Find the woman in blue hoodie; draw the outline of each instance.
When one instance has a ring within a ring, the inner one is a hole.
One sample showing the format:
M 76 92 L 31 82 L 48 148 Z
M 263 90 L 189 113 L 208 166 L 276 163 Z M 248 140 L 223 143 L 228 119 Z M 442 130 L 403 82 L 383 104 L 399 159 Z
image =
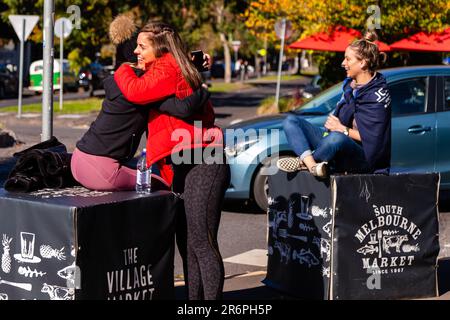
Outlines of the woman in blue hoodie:
M 363 39 L 357 40 L 347 47 L 342 65 L 346 69 L 347 77 L 344 81 L 342 98 L 337 104 L 334 113 L 329 115 L 324 128 L 316 127 L 299 115 L 289 115 L 282 123 L 289 143 L 298 157 L 283 158 L 278 160 L 277 165 L 279 169 L 289 172 L 305 169 L 309 170 L 314 176 L 323 177 L 328 176 L 328 165 L 336 172 L 369 173 L 389 173 L 391 140 L 391 110 L 390 105 L 391 99 L 384 76 L 376 71 L 378 67 L 381 55 L 385 57 L 385 53 L 380 53 L 378 47 L 374 42 L 378 39 L 374 32 L 367 32 Z

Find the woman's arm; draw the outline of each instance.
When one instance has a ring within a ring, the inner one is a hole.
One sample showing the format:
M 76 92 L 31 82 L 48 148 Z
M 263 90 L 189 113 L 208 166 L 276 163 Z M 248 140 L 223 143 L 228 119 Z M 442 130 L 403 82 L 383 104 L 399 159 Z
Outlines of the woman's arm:
M 154 62 L 149 71 L 146 72 L 142 77 L 138 77 L 129 65 L 123 65 L 115 72 L 114 77 L 115 80 L 122 93 L 128 101 L 137 104 L 145 104 L 157 101 L 174 94 L 176 89 L 176 81 L 177 71 L 168 63 L 163 58 Z
M 159 112 L 160 111 L 182 119 L 188 118 L 194 114 L 203 111 L 204 105 L 209 100 L 210 94 L 208 90 L 202 87 L 195 91 L 189 96 L 181 100 L 175 97 L 171 97 L 162 102 L 158 107 Z
M 341 123 L 338 117 L 334 116 L 335 115 L 330 115 L 327 119 L 326 123 L 325 124 L 325 128 L 329 130 L 330 131 L 335 131 L 345 133 L 346 129 L 348 132 L 348 136 L 354 140 L 361 142 L 361 138 L 358 130 L 352 128 L 348 128 Z

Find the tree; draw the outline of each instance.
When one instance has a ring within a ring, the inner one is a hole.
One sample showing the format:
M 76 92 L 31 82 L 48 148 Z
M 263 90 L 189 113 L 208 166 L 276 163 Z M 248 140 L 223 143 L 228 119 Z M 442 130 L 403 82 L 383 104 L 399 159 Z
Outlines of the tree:
M 434 31 L 441 30 L 449 23 L 450 3 L 446 0 L 417 0 L 413 1 L 395 0 L 380 0 L 376 1 L 354 0 L 299 0 L 295 1 L 283 0 L 256 0 L 251 2 L 245 14 L 247 19 L 246 24 L 253 32 L 267 38 L 269 42 L 274 41 L 272 24 L 276 18 L 282 15 L 291 21 L 294 27 L 302 37 L 321 31 L 325 31 L 334 26 L 341 25 L 363 31 L 367 28 L 366 23 L 371 14 L 367 13 L 369 5 L 378 5 L 381 13 L 381 30 L 377 30 L 380 40 L 390 43 L 409 36 L 420 31 Z M 339 65 L 343 55 L 332 52 L 316 53 L 320 63 L 320 73 L 328 83 L 334 82 L 336 77 L 343 73 Z M 398 58 L 401 54 L 393 53 L 390 65 L 397 65 L 402 63 Z

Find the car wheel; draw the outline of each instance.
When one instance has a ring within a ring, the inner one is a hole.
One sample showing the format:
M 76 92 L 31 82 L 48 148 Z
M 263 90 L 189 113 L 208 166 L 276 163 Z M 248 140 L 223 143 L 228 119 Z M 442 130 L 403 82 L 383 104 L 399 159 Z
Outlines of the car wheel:
M 3 86 L 0 86 L 0 99 L 3 99 L 5 96 L 5 90 Z
M 256 174 L 253 185 L 253 196 L 256 203 L 262 211 L 267 211 L 268 207 L 268 176 L 262 174 L 262 167 L 261 167 Z
M 268 207 L 268 199 L 269 193 L 268 176 L 262 173 L 265 164 L 268 164 L 271 159 L 266 159 L 263 163 L 259 168 L 255 176 L 253 184 L 253 197 L 256 203 L 262 210 L 267 211 Z M 283 155 L 276 158 L 275 162 L 280 158 L 289 157 L 291 155 Z

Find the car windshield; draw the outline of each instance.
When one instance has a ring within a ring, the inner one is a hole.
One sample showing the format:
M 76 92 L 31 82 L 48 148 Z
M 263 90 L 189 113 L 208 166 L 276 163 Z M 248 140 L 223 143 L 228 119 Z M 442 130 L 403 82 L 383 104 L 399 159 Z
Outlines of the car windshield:
M 335 107 L 341 96 L 341 92 L 342 82 L 335 85 L 324 91 L 315 97 L 311 100 L 304 104 L 294 111 L 296 113 L 303 114 L 318 115 L 322 115 L 330 113 Z

